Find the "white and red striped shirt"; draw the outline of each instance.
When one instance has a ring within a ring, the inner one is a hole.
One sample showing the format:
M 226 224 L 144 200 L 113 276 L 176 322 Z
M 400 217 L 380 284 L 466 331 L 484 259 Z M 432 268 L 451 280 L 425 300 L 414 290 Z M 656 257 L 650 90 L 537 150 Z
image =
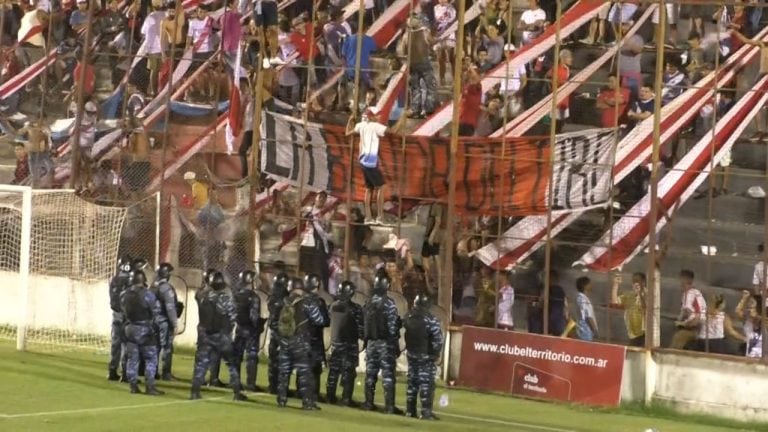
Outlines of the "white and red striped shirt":
M 681 304 L 681 313 L 683 317 L 687 316 L 686 321 L 694 318 L 695 317 L 703 320 L 707 309 L 706 302 L 702 294 L 698 289 L 692 287 L 684 291 Z M 689 310 L 690 316 L 685 312 Z

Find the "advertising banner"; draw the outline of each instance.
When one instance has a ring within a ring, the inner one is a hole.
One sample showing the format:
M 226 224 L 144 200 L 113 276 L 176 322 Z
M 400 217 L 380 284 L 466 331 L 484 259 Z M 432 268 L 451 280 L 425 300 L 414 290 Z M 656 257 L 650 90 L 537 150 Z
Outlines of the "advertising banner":
M 464 326 L 463 331 L 461 359 L 459 374 L 459 385 L 480 390 L 504 392 L 522 396 L 601 406 L 619 406 L 622 376 L 626 348 L 622 346 L 585 342 L 577 340 L 483 328 Z

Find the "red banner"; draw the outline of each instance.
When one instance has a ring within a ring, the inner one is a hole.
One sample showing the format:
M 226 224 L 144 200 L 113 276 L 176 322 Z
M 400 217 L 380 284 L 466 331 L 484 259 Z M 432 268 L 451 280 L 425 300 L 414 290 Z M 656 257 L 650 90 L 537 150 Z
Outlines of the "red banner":
M 620 401 L 622 377 L 626 348 L 622 346 L 583 342 L 577 340 L 475 327 L 465 326 L 463 330 L 459 380 L 460 385 L 481 390 L 504 392 L 527 397 L 556 400 L 598 406 L 618 406 Z
M 455 159 L 456 204 L 455 211 L 464 214 L 498 214 L 500 210 L 506 215 L 527 215 L 547 212 L 549 202 L 555 210 L 570 210 L 603 205 L 609 196 L 613 154 L 614 134 L 610 129 L 591 129 L 583 131 L 558 135 L 554 147 L 549 145 L 548 138 L 495 138 L 463 137 L 459 139 Z M 341 126 L 302 122 L 289 116 L 265 112 L 262 118 L 261 172 L 293 185 L 301 184 L 312 191 L 323 190 L 339 198 L 346 198 L 350 181 L 354 200 L 363 201 L 366 186 L 358 161 L 359 137 L 354 133 L 350 139 Z M 452 142 L 446 137 L 424 137 L 387 134 L 381 139 L 378 151 L 378 166 L 385 181 L 384 193 L 386 197 L 400 197 L 404 199 L 447 202 Z M 554 168 L 548 164 L 553 151 Z M 551 188 L 552 200 L 547 198 Z

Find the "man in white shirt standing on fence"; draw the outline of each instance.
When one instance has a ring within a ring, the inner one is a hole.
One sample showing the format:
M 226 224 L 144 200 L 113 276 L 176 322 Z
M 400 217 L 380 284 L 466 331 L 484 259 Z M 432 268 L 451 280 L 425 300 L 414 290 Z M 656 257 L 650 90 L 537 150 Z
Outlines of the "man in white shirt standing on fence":
M 379 122 L 377 108 L 368 108 L 363 115 L 361 121 L 355 124 L 355 116 L 350 117 L 346 130 L 346 136 L 356 133 L 360 135 L 359 152 L 359 160 L 366 186 L 364 207 L 365 224 L 383 224 L 383 212 L 384 198 L 380 188 L 385 185 L 384 177 L 378 166 L 380 137 L 384 136 L 387 132 L 396 132 L 408 115 L 403 115 L 391 129 Z M 374 195 L 376 196 L 377 208 L 377 219 L 373 218 L 371 203 Z

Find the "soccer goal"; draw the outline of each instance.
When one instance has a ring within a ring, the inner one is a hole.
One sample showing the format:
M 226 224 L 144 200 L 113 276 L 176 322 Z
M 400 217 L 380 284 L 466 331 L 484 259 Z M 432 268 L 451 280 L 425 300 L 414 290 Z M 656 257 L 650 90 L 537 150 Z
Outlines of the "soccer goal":
M 34 190 L 28 187 L 1 185 L 0 190 L 0 300 L 0 339 L 15 340 L 18 350 L 25 350 L 31 345 L 58 350 L 69 348 L 101 349 L 108 345 L 111 319 L 108 296 L 107 282 L 114 270 L 123 226 L 129 208 L 102 206 L 83 200 L 72 191 L 62 190 Z

